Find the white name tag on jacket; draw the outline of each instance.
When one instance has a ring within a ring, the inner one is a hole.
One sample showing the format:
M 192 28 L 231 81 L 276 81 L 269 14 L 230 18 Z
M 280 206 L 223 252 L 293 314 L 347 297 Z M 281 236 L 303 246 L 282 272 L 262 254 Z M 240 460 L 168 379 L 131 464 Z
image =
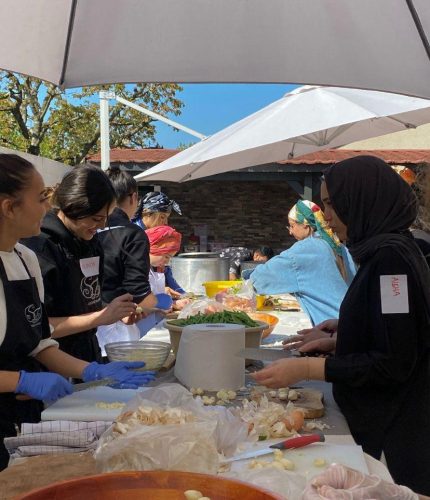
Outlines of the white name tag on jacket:
M 85 277 L 90 277 L 95 276 L 99 274 L 99 269 L 100 257 L 98 256 L 96 257 L 87 258 L 79 260 L 81 270 Z
M 407 279 L 407 275 L 381 275 L 380 278 L 381 298 L 382 314 L 409 313 L 408 288 Z

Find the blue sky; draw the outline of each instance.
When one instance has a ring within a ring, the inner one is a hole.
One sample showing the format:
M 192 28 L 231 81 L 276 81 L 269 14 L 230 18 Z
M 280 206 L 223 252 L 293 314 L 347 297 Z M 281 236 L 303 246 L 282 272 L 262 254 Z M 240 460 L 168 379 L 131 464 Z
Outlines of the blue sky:
M 210 135 L 280 98 L 286 93 L 297 87 L 297 85 L 279 84 L 188 84 L 183 86 L 183 91 L 177 95 L 185 103 L 181 113 L 178 117 L 168 116 L 175 121 L 205 135 Z M 193 136 L 180 131 L 176 132 L 169 126 L 159 122 L 156 126 L 157 130 L 156 140 L 160 146 L 167 148 L 176 148 L 181 144 L 189 144 L 200 140 Z

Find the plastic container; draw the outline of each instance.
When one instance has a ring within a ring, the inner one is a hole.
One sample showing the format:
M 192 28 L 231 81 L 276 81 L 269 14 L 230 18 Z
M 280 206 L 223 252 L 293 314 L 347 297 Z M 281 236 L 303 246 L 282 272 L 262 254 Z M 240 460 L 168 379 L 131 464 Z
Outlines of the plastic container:
M 264 304 L 267 297 L 266 295 L 257 295 L 256 298 L 256 306 L 257 310 L 262 310 L 265 308 Z M 272 308 L 273 310 L 273 307 Z
M 245 327 L 245 348 L 252 348 L 259 347 L 261 342 L 263 331 L 269 327 L 268 323 L 262 321 L 258 321 L 259 326 L 253 327 Z M 175 354 L 177 353 L 180 340 L 182 333 L 184 327 L 171 324 L 169 320 L 165 320 L 164 325 L 169 331 L 171 342 L 172 349 Z
M 33 491 L 17 497 L 16 500 L 56 500 L 60 499 L 73 500 L 81 500 L 85 498 L 93 500 L 185 500 L 184 492 L 188 490 L 197 490 L 212 500 L 231 500 L 235 499 L 258 500 L 281 500 L 283 497 L 252 484 L 218 476 L 188 472 L 170 471 L 144 471 L 142 472 L 116 472 L 63 481 Z
M 138 371 L 142 371 L 151 370 L 151 371 L 160 369 L 166 361 L 171 349 L 171 345 L 167 342 L 153 341 L 126 341 L 110 343 L 105 345 L 107 356 L 110 361 L 144 361 L 146 366 Z
M 239 284 L 243 282 L 240 280 L 233 280 L 227 281 L 209 281 L 202 283 L 205 288 L 207 297 L 212 298 L 218 293 L 224 290 Z

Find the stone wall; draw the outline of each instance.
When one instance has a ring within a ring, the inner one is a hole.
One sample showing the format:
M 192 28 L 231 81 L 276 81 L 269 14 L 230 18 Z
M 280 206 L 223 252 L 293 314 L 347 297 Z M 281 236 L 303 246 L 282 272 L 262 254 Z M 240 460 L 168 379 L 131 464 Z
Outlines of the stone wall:
M 226 182 L 197 180 L 180 184 L 164 183 L 160 188 L 172 199 L 177 200 L 184 215 L 180 216 L 173 213 L 170 219 L 170 224 L 183 234 L 184 244 L 193 232 L 193 226 L 197 224 L 208 224 L 209 241 L 225 242 L 232 246 L 245 246 L 251 248 L 262 245 L 270 246 L 277 252 L 287 248 L 296 241 L 290 236 L 286 228 L 288 211 L 297 200 L 298 196 L 290 187 L 286 181 L 280 182 L 252 182 L 244 181 Z

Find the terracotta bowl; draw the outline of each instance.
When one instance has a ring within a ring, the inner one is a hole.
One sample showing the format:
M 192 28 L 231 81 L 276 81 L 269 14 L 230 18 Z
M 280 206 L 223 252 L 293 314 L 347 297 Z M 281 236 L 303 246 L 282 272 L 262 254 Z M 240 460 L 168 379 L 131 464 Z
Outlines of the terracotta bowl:
M 34 490 L 26 494 L 16 497 L 15 500 L 23 499 L 30 500 L 81 500 L 85 498 L 96 500 L 185 500 L 184 492 L 188 490 L 197 490 L 214 500 L 230 500 L 234 499 L 259 500 L 281 500 L 280 496 L 253 485 L 239 481 L 203 474 L 173 471 L 148 471 L 146 472 L 114 472 L 59 482 L 43 488 Z
M 256 312 L 254 313 L 248 313 L 248 317 L 249 316 L 256 321 L 261 321 L 266 323 L 270 326 L 269 327 L 263 330 L 262 337 L 263 339 L 270 335 L 279 321 L 279 318 L 273 315 L 262 312 Z

